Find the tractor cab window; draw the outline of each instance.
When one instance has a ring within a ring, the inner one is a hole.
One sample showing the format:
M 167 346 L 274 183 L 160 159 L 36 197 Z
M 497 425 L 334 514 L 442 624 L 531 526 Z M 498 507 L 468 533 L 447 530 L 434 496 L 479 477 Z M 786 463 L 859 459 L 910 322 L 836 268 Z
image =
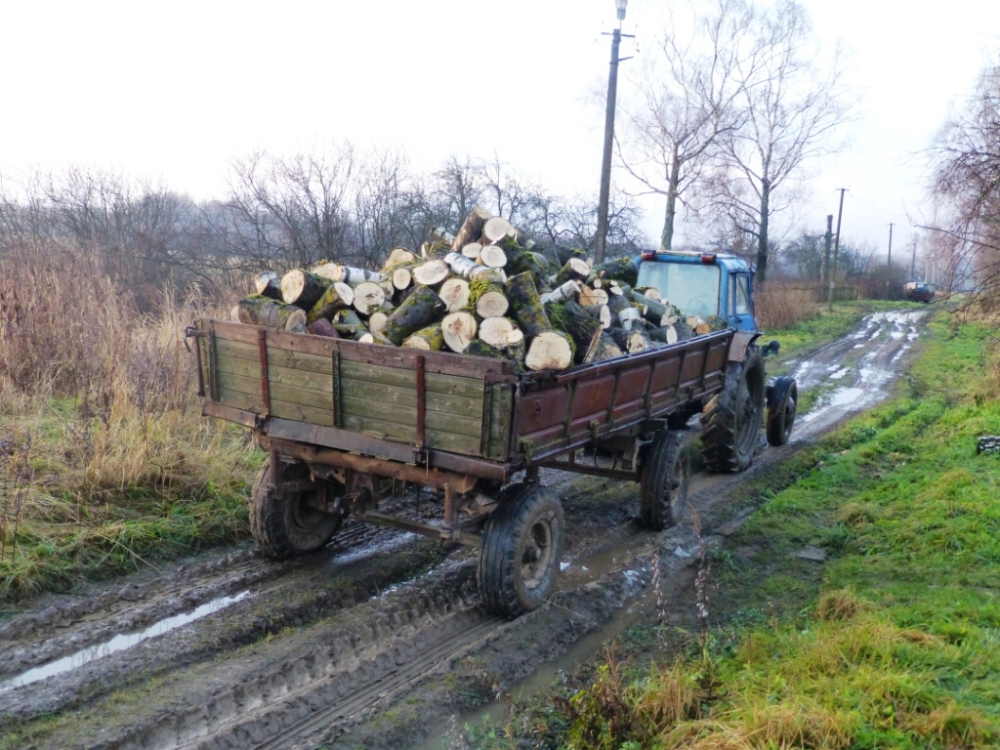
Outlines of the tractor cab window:
M 749 278 L 744 274 L 735 275 L 734 296 L 735 294 L 735 315 L 749 315 L 751 312 L 750 306 L 749 285 Z
M 645 261 L 640 264 L 637 287 L 653 287 L 658 290 L 662 299 L 677 307 L 685 315 L 693 315 L 704 318 L 719 314 L 720 268 L 714 264 L 671 263 L 667 262 Z

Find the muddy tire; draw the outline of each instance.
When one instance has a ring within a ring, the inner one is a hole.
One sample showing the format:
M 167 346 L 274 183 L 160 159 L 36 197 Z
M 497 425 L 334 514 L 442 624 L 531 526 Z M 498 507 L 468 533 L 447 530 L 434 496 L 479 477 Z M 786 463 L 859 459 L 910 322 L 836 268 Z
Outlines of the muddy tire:
M 793 378 L 780 378 L 769 390 L 767 424 L 766 431 L 768 443 L 772 446 L 779 447 L 788 443 L 792 430 L 797 411 L 797 385 Z
M 661 431 L 646 449 L 642 465 L 639 521 L 642 526 L 659 532 L 682 521 L 686 503 L 689 475 L 689 462 L 683 448 L 683 435 L 676 432 Z
M 736 473 L 748 468 L 757 447 L 764 413 L 765 399 L 765 372 L 763 358 L 757 350 L 751 350 L 743 362 L 730 363 L 727 371 L 725 387 L 705 405 L 702 417 L 702 453 L 706 467 L 711 471 L 719 473 Z
M 507 488 L 501 496 L 498 507 L 487 520 L 479 559 L 478 576 L 479 591 L 485 608 L 493 614 L 513 619 L 537 608 L 546 600 L 553 588 L 558 571 L 564 535 L 564 515 L 560 503 L 553 493 L 536 484 L 518 484 Z
M 269 461 L 257 474 L 250 502 L 250 523 L 252 533 L 259 548 L 267 555 L 276 559 L 286 559 L 318 550 L 326 545 L 340 526 L 341 518 L 314 509 L 309 503 L 314 493 L 326 493 L 332 490 L 330 483 L 320 480 L 314 489 L 303 491 L 278 492 L 272 483 Z M 282 482 L 295 482 L 309 479 L 309 470 L 304 464 L 282 465 Z

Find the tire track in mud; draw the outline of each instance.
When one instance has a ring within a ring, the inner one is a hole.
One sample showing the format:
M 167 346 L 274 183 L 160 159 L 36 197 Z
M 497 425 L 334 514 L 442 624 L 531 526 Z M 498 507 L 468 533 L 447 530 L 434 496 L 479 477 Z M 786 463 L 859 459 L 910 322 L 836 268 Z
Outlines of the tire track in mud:
M 385 561 L 344 572 L 357 584 L 354 597 L 322 599 L 318 589 L 328 563 L 337 561 L 335 552 L 275 566 L 247 551 L 213 563 L 219 570 L 189 576 L 199 581 L 224 583 L 227 575 L 261 575 L 249 618 L 240 612 L 190 630 L 220 634 L 217 639 L 185 651 L 184 645 L 198 638 L 179 634 L 155 647 L 169 659 L 169 672 L 154 689 L 135 674 L 155 658 L 123 660 L 115 669 L 88 668 L 69 680 L 58 701 L 40 699 L 25 687 L 3 697 L 16 698 L 21 711 L 0 710 L 0 715 L 28 718 L 83 705 L 86 716 L 46 737 L 37 747 L 81 747 L 123 750 L 314 747 L 333 741 L 350 743 L 345 734 L 385 732 L 372 728 L 385 711 L 406 701 L 424 701 L 434 720 L 450 713 L 448 691 L 433 679 L 450 670 L 463 671 L 464 660 L 502 661 L 505 681 L 522 679 L 587 635 L 598 632 L 629 606 L 648 598 L 652 555 L 660 551 L 662 596 L 681 598 L 690 582 L 682 570 L 696 563 L 696 557 L 673 552 L 703 543 L 720 545 L 753 511 L 748 507 L 733 514 L 728 495 L 749 479 L 777 465 L 853 410 L 840 404 L 831 416 L 809 422 L 793 444 L 758 455 L 750 469 L 740 475 L 693 476 L 688 504 L 699 512 L 702 532 L 696 535 L 690 520 L 659 535 L 640 529 L 622 505 L 638 505 L 626 484 L 605 507 L 583 511 L 588 523 L 572 536 L 565 560 L 569 568 L 547 605 L 511 623 L 486 616 L 478 605 L 471 554 L 460 549 L 426 574 L 384 574 Z M 810 357 L 819 384 L 830 377 L 829 365 L 856 352 L 857 370 L 896 367 L 909 341 L 889 336 L 890 326 L 866 320 L 866 328 Z M 134 684 L 151 699 L 130 713 L 103 699 L 111 690 Z M 147 597 L 180 596 L 188 582 L 165 580 L 151 587 Z M 565 495 L 586 501 L 572 479 L 548 474 L 545 483 L 558 484 Z M 375 747 L 410 747 L 424 738 L 410 734 L 391 737 Z M 318 588 L 302 600 L 289 602 L 286 595 L 304 579 Z M 103 690 L 88 693 L 85 686 L 106 680 L 111 684 Z M 420 546 L 416 541 L 394 548 L 393 556 Z M 333 549 L 342 554 L 350 538 L 340 537 Z M 273 639 L 259 640 L 263 633 L 278 633 Z M 589 526 L 599 512 L 601 523 Z

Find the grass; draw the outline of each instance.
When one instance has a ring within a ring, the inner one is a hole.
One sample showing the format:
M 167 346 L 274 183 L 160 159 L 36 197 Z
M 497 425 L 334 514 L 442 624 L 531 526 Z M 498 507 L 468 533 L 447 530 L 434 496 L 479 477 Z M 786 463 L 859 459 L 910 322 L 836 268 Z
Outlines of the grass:
M 1000 740 L 1000 479 L 1000 455 L 975 453 L 978 436 L 1000 433 L 1000 410 L 992 329 L 941 315 L 931 325 L 931 335 L 898 398 L 847 424 L 819 444 L 795 456 L 785 475 L 760 481 L 745 490 L 769 497 L 733 541 L 733 554 L 717 553 L 712 568 L 711 626 L 666 648 L 664 639 L 630 640 L 627 660 L 609 654 L 587 679 L 559 692 L 505 732 L 491 731 L 504 739 L 482 747 L 518 746 L 650 750 L 673 748 L 828 748 L 832 750 L 996 747 Z M 795 556 L 806 547 L 822 547 L 828 558 L 822 566 Z M 508 732 L 519 725 L 536 726 L 531 736 Z
M 14 248 L 0 257 L 0 602 L 17 600 L 46 591 L 68 589 L 77 583 L 155 565 L 157 560 L 245 538 L 248 534 L 244 495 L 259 458 L 241 430 L 199 417 L 194 358 L 183 345 L 183 327 L 196 317 L 216 312 L 197 297 L 181 303 L 164 294 L 154 315 L 140 313 L 127 291 L 117 287 L 86 254 L 52 247 L 43 253 Z M 69 315 L 64 307 L 73 300 L 96 301 Z

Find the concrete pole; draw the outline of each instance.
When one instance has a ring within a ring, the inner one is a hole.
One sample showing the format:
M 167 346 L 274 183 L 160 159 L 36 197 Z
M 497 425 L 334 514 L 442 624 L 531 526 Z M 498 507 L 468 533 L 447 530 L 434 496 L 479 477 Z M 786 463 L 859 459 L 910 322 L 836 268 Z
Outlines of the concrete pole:
M 835 238 L 833 259 L 831 269 L 829 284 L 829 290 L 828 309 L 832 311 L 832 308 L 834 299 L 835 281 L 838 258 L 844 195 L 847 189 L 839 188 L 841 194 L 839 205 L 836 234 Z
M 603 156 L 598 211 L 597 234 L 595 241 L 595 264 L 604 263 L 608 223 L 611 163 L 614 134 L 614 126 L 619 56 L 619 49 L 622 36 L 620 28 L 616 28 L 612 35 L 612 51 L 609 76 Z
M 893 223 L 889 223 L 888 259 L 887 260 L 887 279 L 886 283 L 887 291 L 887 299 L 891 299 L 892 295 L 892 276 L 891 253 L 892 249 Z

